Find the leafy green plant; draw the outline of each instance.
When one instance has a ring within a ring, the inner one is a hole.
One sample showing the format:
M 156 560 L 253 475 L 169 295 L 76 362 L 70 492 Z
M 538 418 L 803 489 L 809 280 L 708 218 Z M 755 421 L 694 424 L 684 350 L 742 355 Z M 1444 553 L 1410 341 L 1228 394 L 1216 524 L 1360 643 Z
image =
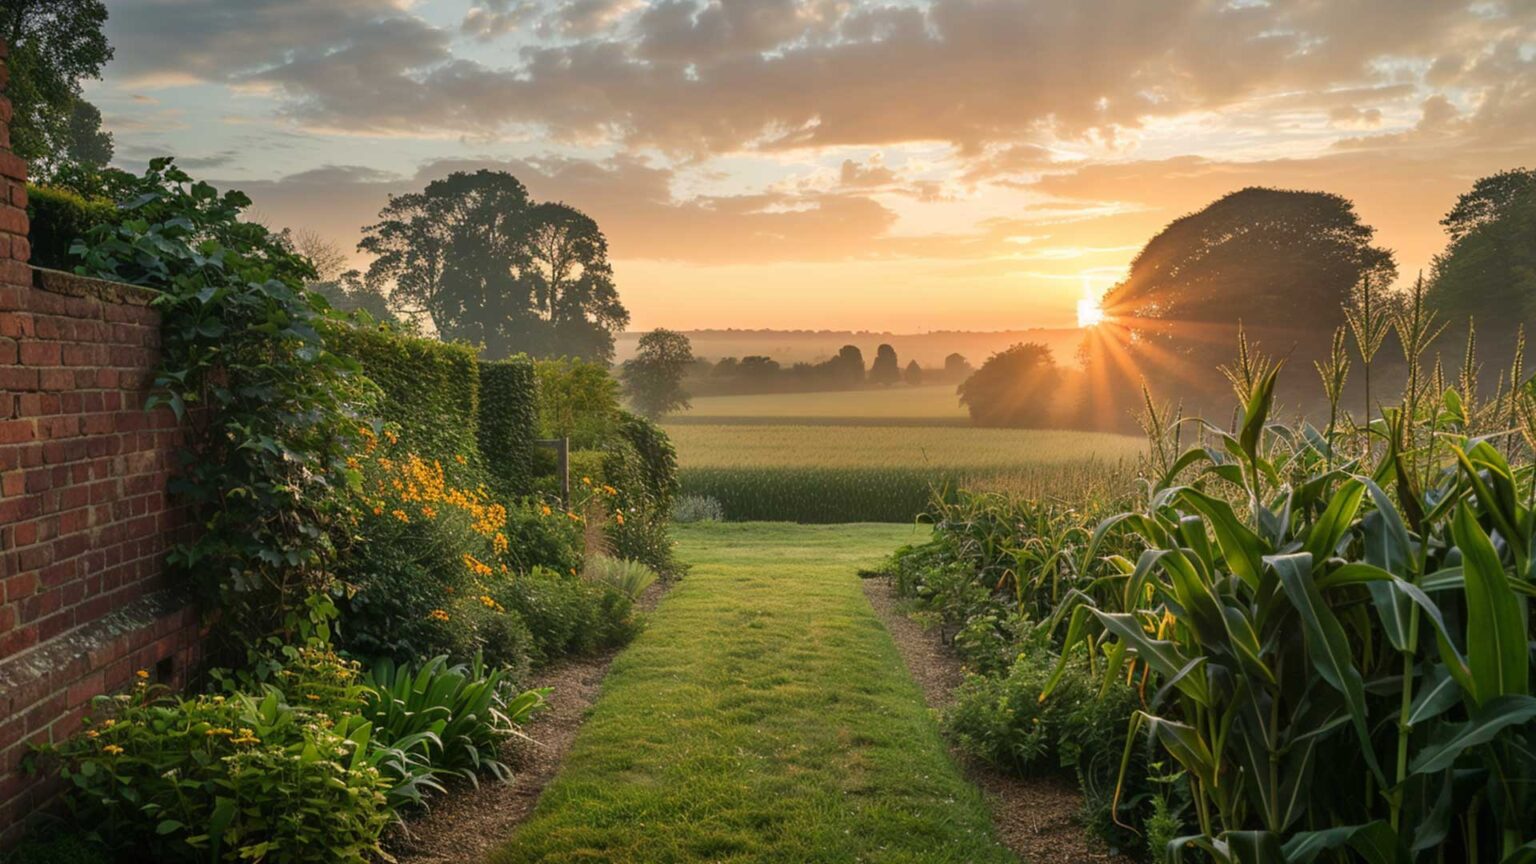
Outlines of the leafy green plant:
M 1449 389 L 1433 402 L 1413 371 L 1402 407 L 1387 410 L 1377 430 L 1388 443 L 1379 462 L 1337 458 L 1323 434 L 1268 424 L 1276 368 L 1255 379 L 1236 434 L 1208 427 L 1211 443 L 1180 455 L 1176 477 L 1155 487 L 1147 509 L 1110 518 L 1097 533 L 1128 525 L 1148 546 L 1124 581 L 1121 612 L 1107 611 L 1086 595 L 1077 596 L 1065 644 L 1104 652 L 1106 679 L 1144 674 L 1159 682 L 1162 698 L 1133 717 L 1127 751 L 1141 730 L 1187 772 L 1199 833 L 1173 843 L 1174 858 L 1195 847 L 1219 861 L 1307 861 L 1328 850 L 1375 850 L 1408 859 L 1454 843 L 1472 860 L 1521 860 L 1532 823 L 1530 733 L 1536 702 L 1530 691 L 1530 550 L 1534 529 L 1529 466 L 1517 469 L 1490 443 L 1467 435 L 1461 397 Z M 1404 344 L 1423 348 L 1436 329 L 1409 304 L 1399 320 Z
M 620 592 L 632 600 L 637 600 L 657 578 L 656 573 L 643 563 L 598 554 L 589 557 L 582 572 L 583 578 L 589 582 L 606 586 Z
M 275 690 L 262 695 L 206 696 L 175 700 L 158 688 L 140 685 L 133 693 L 99 699 L 85 731 L 44 755 L 57 760 L 68 785 L 66 796 L 76 828 L 88 839 L 147 861 L 278 860 L 296 862 L 365 862 L 381 852 L 377 841 L 391 818 L 386 796 L 393 783 L 371 762 L 372 742 L 370 726 L 308 714 L 287 705 Z
M 541 707 L 548 688 L 515 693 L 504 672 L 487 668 L 478 656 L 469 664 L 450 665 L 447 658 L 440 656 L 416 665 L 397 665 L 385 659 L 371 669 L 364 680 L 368 686 L 360 715 L 387 741 L 421 741 L 434 775 L 454 775 L 475 783 L 484 771 L 507 781 L 512 771 L 500 761 L 500 746 Z
M 315 274 L 309 264 L 263 226 L 239 218 L 251 201 L 237 190 L 221 194 L 207 183 L 195 182 L 168 159 L 155 159 L 134 186 L 119 221 L 91 229 L 88 241 L 73 246 L 84 273 L 144 286 L 155 293 L 154 305 L 162 314 L 162 351 L 150 406 L 164 404 L 188 424 L 189 446 L 182 451 L 170 493 L 190 507 L 198 529 L 176 544 L 169 561 L 190 580 L 205 603 L 221 611 L 221 630 L 231 651 L 327 635 L 330 604 L 322 597 L 332 586 L 332 529 L 347 512 L 347 489 L 357 478 L 345 460 L 356 444 L 365 390 L 353 364 L 328 350 L 321 333 L 327 306 L 301 286 Z

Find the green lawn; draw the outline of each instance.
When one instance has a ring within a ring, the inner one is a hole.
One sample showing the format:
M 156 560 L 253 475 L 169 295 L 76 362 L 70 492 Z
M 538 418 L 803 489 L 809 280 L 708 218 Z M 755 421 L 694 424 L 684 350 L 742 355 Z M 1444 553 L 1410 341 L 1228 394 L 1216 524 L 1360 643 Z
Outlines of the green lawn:
M 694 567 L 663 601 L 647 630 L 615 661 L 595 707 L 557 778 L 545 791 L 533 815 L 493 862 L 1007 862 L 1016 860 L 994 840 L 984 801 L 951 764 L 937 729 L 887 633 L 868 606 L 854 572 L 920 536 L 910 525 L 799 526 L 776 523 L 679 525 L 681 556 Z

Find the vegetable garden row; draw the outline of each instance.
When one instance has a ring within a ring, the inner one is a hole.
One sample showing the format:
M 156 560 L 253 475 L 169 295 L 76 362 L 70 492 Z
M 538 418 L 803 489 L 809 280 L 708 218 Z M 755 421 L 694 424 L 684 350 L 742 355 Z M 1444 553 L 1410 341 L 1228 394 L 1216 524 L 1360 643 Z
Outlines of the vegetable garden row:
M 1350 361 L 1342 351 L 1320 369 L 1335 411 L 1327 427 L 1277 422 L 1272 392 L 1282 369 L 1247 349 L 1229 372 L 1243 409 L 1235 426 L 1224 428 L 1148 403 L 1151 447 L 1138 494 L 1061 500 L 961 492 L 935 504 L 933 540 L 898 552 L 890 565 L 901 590 L 946 623 L 973 672 L 944 723 L 965 751 L 1014 771 L 1073 773 L 1081 783 L 1091 826 L 1121 848 L 1155 860 L 1241 862 L 1534 861 L 1536 851 L 1536 693 L 1531 686 L 1536 527 L 1536 388 L 1519 366 L 1501 371 L 1499 387 L 1479 390 L 1476 357 L 1469 353 L 1459 376 L 1424 361 L 1439 329 L 1416 295 L 1394 319 L 1410 373 L 1402 396 L 1357 427 L 1337 402 Z

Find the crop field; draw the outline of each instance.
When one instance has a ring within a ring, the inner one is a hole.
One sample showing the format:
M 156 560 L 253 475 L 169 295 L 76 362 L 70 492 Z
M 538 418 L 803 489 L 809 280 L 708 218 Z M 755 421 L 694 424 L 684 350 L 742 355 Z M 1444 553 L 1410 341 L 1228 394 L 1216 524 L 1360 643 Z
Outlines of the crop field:
M 967 411 L 958 402 L 953 383 L 912 387 L 898 387 L 847 391 L 694 397 L 691 409 L 668 418 L 669 425 L 791 422 L 811 424 L 862 425 L 968 425 Z
M 935 488 L 969 487 L 1013 492 L 1034 497 L 1070 499 L 1120 483 L 1132 475 L 1145 443 L 1139 438 L 1101 433 L 904 426 L 809 425 L 791 421 L 772 425 L 721 424 L 669 426 L 668 432 L 678 450 L 683 494 L 713 497 L 722 504 L 728 520 L 781 520 L 811 523 L 864 521 L 909 522 L 925 509 Z

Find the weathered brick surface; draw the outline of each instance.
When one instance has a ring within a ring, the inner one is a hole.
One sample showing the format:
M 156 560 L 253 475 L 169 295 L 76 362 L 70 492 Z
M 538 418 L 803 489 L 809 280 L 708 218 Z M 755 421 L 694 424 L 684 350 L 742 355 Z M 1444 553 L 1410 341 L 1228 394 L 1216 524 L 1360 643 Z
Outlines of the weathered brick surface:
M 50 802 L 57 790 L 20 772 L 21 761 L 35 744 L 57 741 L 76 730 L 91 698 L 127 686 L 137 669 L 149 669 L 180 685 L 198 657 L 198 616 L 163 579 L 164 552 L 184 525 L 182 514 L 167 504 L 166 487 L 180 433 L 170 411 L 142 409 L 158 358 L 160 319 L 137 288 L 33 269 L 27 264 L 26 165 L 6 149 L 0 133 L 0 849 L 19 834 L 26 817 Z M 9 102 L 0 95 L 0 131 L 10 116 Z

